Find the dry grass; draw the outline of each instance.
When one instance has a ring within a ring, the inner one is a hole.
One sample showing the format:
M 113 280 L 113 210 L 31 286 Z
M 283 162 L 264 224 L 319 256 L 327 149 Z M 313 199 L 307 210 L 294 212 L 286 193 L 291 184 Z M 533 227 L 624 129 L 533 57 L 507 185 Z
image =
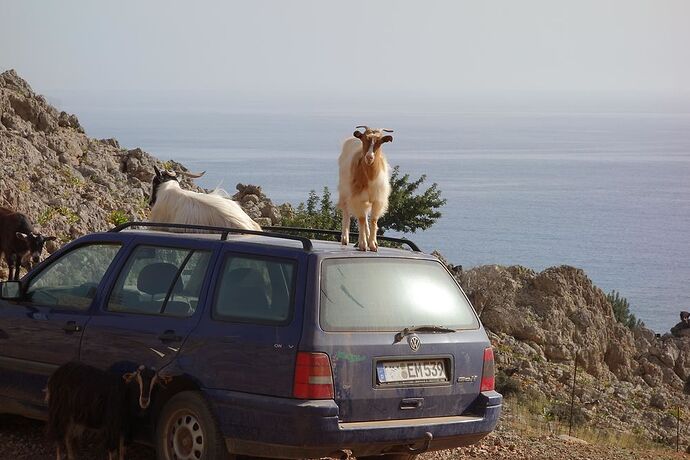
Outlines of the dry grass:
M 568 435 L 584 440 L 591 444 L 596 445 L 615 447 L 626 449 L 662 449 L 667 450 L 668 446 L 653 442 L 646 437 L 642 433 L 626 432 L 594 428 L 583 425 L 573 427 L 570 433 L 568 421 L 559 420 L 549 413 L 550 401 L 537 398 L 525 398 L 509 397 L 504 401 L 507 412 L 503 422 L 506 427 L 520 434 L 529 436 Z

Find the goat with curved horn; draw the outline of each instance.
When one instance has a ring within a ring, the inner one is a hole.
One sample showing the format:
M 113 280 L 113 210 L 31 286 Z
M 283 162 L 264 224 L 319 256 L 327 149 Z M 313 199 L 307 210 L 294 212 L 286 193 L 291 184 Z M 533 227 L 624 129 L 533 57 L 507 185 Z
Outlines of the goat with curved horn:
M 150 203 L 151 207 L 150 222 L 156 222 L 201 225 L 220 227 L 228 227 L 260 231 L 261 227 L 248 216 L 238 203 L 226 197 L 230 194 L 221 189 L 216 189 L 209 193 L 198 192 L 190 190 L 183 190 L 180 186 L 180 176 L 195 178 L 201 177 L 205 172 L 200 173 L 182 172 L 176 175 L 174 171 L 162 170 L 154 167 L 156 174 L 153 179 Z
M 390 168 L 382 150 L 382 145 L 393 140 L 391 135 L 383 135 L 383 131 L 392 132 L 388 129 L 371 128 L 365 125 L 361 125 L 356 127 L 352 137 L 344 141 L 339 159 L 338 207 L 342 212 L 342 225 L 341 242 L 344 246 L 349 244 L 349 232 L 351 215 L 358 219 L 359 235 L 357 247 L 363 251 L 367 250 L 378 251 L 378 246 L 376 237 L 378 230 L 378 220 L 386 211 L 391 190 L 390 183 Z M 364 133 L 358 130 L 364 127 Z

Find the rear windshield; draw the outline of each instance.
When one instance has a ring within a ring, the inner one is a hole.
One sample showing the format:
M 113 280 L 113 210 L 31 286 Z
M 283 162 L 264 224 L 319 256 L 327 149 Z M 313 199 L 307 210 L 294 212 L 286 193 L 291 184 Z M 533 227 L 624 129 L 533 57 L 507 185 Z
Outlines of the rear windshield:
M 406 327 L 429 325 L 443 326 L 455 329 L 473 329 L 480 326 L 472 308 L 455 282 L 438 261 L 399 259 L 333 259 L 325 260 L 322 265 L 320 315 L 320 326 L 327 331 L 399 331 Z

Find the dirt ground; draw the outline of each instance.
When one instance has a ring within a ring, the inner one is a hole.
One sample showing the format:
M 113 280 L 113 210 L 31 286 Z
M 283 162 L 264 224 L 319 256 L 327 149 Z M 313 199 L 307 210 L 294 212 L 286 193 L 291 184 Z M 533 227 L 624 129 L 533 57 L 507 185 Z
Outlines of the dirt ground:
M 560 438 L 556 436 L 526 436 L 507 431 L 500 430 L 490 435 L 477 445 L 469 447 L 428 453 L 421 455 L 419 460 L 489 459 L 534 460 L 660 460 L 690 458 L 687 454 L 669 449 L 626 449 L 614 447 L 591 445 L 575 439 Z M 0 415 L 0 459 L 27 460 L 55 460 L 55 454 L 53 446 L 45 440 L 44 423 L 17 417 Z M 89 460 L 104 459 L 108 457 L 94 440 L 88 440 L 81 446 L 79 458 Z M 155 460 L 155 452 L 146 446 L 135 445 L 128 450 L 127 459 L 134 460 Z

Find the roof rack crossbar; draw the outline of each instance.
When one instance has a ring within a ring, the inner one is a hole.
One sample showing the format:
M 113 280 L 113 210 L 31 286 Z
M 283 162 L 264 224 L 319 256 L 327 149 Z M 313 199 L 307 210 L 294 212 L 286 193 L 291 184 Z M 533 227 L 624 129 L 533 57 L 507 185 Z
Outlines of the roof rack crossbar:
M 265 226 L 264 229 L 268 230 L 282 232 L 280 231 L 299 233 L 309 233 L 340 236 L 342 231 L 336 230 L 316 229 L 295 227 L 273 226 Z M 379 235 L 376 239 L 406 245 L 414 252 L 421 252 L 420 248 L 415 243 L 408 239 L 383 236 Z M 354 237 L 358 237 L 358 232 L 350 232 L 350 235 Z
M 172 223 L 144 222 L 134 221 L 121 224 L 109 230 L 109 232 L 119 232 L 125 229 L 135 227 L 170 228 L 202 230 L 212 233 L 220 233 L 220 240 L 227 240 L 228 234 L 244 234 L 261 236 L 273 238 L 292 240 L 301 242 L 302 246 L 305 251 L 311 251 L 313 247 L 311 240 L 305 237 L 290 235 L 268 231 L 261 231 L 240 229 L 234 228 Z M 271 231 L 271 228 L 266 229 Z

